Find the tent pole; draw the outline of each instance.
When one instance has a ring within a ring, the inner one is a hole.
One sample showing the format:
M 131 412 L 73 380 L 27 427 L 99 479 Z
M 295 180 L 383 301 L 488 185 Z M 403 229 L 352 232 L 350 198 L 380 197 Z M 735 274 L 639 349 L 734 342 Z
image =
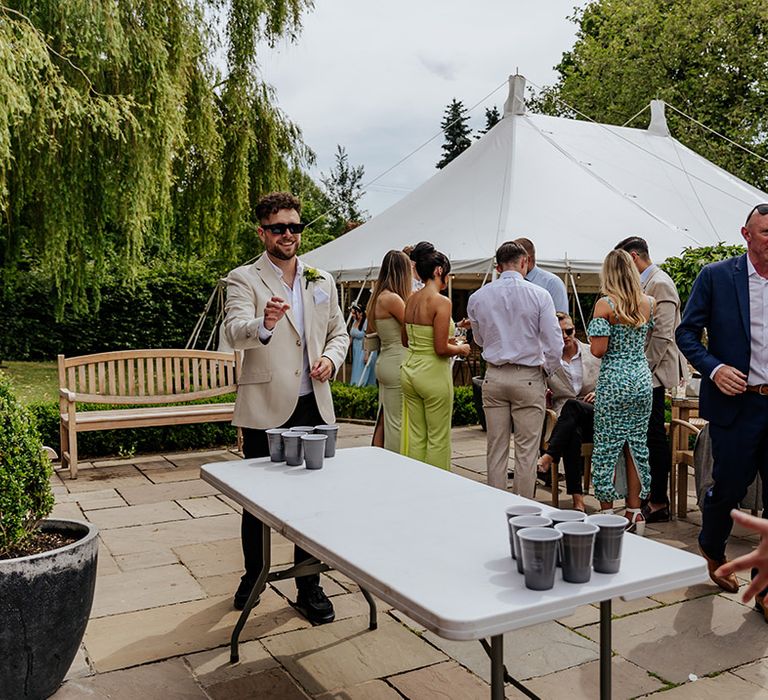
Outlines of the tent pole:
M 579 298 L 574 276 L 569 266 L 567 273 L 570 280 L 573 291 L 574 298 L 575 304 L 578 309 L 580 319 L 584 328 L 586 333 L 587 325 Z

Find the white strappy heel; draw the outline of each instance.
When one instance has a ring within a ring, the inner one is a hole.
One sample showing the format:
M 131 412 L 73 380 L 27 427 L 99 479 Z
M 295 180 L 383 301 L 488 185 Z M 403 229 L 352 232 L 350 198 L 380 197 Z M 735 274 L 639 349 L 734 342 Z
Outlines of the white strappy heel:
M 640 508 L 625 508 L 625 513 L 633 515 L 628 519 L 628 523 L 626 527 L 626 531 L 637 535 L 643 537 L 644 535 L 646 523 L 645 524 L 645 519 Z

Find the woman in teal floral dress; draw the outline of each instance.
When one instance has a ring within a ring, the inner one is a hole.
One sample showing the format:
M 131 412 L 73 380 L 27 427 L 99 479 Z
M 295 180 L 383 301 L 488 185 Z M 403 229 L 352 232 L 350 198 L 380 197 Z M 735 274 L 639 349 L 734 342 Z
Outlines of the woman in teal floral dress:
M 647 333 L 653 326 L 653 299 L 643 294 L 638 273 L 629 254 L 622 250 L 613 250 L 605 259 L 601 274 L 601 285 L 605 295 L 595 304 L 594 317 L 588 329 L 592 354 L 603 358 L 596 390 L 594 422 L 594 448 L 592 462 L 594 490 L 604 512 L 612 509 L 614 499 L 625 497 L 629 531 L 642 535 L 646 526 L 640 509 L 642 497 L 647 497 L 650 485 L 650 474 L 648 460 L 647 433 L 652 401 L 652 379 L 644 352 Z

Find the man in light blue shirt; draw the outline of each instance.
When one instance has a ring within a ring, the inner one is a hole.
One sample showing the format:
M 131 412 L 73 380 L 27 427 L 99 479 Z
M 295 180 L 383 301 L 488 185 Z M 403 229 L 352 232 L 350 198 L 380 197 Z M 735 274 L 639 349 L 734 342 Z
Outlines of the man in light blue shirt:
M 536 266 L 536 257 L 535 247 L 532 241 L 527 238 L 518 238 L 514 242 L 523 247 L 527 254 L 528 260 L 527 274 L 524 276 L 526 280 L 546 290 L 552 298 L 556 311 L 565 313 L 569 313 L 567 294 L 565 285 L 561 279 L 553 274 Z

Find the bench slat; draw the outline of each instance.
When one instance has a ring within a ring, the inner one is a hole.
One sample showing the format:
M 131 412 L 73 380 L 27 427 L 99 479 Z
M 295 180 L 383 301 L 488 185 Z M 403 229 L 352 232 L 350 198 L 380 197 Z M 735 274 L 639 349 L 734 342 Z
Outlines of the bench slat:
M 98 382 L 98 393 L 101 394 L 106 393 L 105 368 L 105 363 L 99 362 L 97 366 Z
M 107 376 L 108 380 L 107 384 L 109 393 L 113 394 L 117 393 L 116 387 L 115 362 L 111 361 L 107 363 Z
M 87 366 L 88 382 L 88 391 L 91 393 L 98 393 L 96 385 L 96 381 L 95 372 L 96 367 L 94 363 Z
M 172 362 L 170 357 L 164 359 L 166 382 L 166 394 L 173 394 L 173 377 Z
M 134 365 L 134 358 L 131 358 L 126 361 L 127 367 L 127 379 L 126 384 L 127 394 L 131 396 L 135 395 L 135 388 Z

